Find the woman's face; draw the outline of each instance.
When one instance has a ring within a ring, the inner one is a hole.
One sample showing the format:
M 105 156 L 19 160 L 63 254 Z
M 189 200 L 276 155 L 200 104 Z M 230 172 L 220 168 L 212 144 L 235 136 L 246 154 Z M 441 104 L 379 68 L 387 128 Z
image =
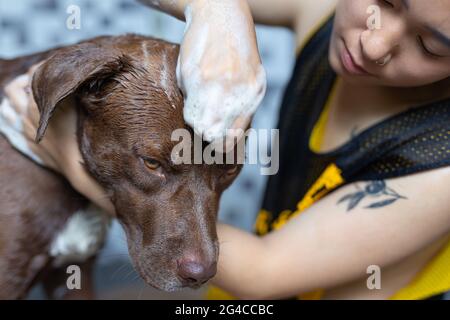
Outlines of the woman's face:
M 344 78 L 361 83 L 400 87 L 414 87 L 423 86 L 438 82 L 450 77 L 450 0 L 340 0 L 336 10 L 336 15 L 330 50 L 330 62 L 334 70 Z

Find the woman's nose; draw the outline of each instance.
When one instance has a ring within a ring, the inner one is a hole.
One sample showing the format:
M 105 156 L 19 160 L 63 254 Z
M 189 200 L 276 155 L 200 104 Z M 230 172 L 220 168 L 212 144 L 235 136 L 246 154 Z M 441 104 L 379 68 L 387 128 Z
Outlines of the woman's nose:
M 403 22 L 399 20 L 398 21 L 390 20 L 389 22 L 385 22 L 380 29 L 368 29 L 362 32 L 360 38 L 360 42 L 363 54 L 366 59 L 375 62 L 381 60 L 395 51 L 399 47 L 402 37 L 404 36 L 405 26 Z

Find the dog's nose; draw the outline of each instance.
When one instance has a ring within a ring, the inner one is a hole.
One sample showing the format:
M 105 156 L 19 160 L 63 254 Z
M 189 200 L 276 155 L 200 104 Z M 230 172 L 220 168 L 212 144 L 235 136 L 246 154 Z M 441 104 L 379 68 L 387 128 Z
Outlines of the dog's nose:
M 178 261 L 178 274 L 182 281 L 184 285 L 196 285 L 204 283 L 215 275 L 217 270 L 217 263 L 215 262 L 207 265 L 199 260 L 186 259 L 182 259 Z

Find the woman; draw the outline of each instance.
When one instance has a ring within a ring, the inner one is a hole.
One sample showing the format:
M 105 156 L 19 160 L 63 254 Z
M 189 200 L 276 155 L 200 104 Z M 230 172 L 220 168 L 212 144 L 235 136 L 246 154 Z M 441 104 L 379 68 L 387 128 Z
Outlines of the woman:
M 450 173 L 450 1 L 390 0 L 346 0 L 321 2 L 306 0 L 248 0 L 253 19 L 258 23 L 287 26 L 296 32 L 297 47 L 303 44 L 280 114 L 280 172 L 270 178 L 262 210 L 258 216 L 256 227 L 259 237 L 220 223 L 218 229 L 221 244 L 218 273 L 213 282 L 236 298 L 286 298 L 298 296 L 306 298 L 378 298 L 421 299 L 439 296 L 450 289 L 450 201 L 447 190 Z M 189 1 L 160 1 L 158 7 L 179 17 Z M 225 298 L 215 290 L 211 296 Z

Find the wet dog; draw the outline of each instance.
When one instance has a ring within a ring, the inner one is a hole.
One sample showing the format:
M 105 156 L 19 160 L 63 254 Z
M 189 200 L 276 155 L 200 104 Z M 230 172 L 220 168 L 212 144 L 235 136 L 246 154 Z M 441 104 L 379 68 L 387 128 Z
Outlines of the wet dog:
M 135 35 L 113 37 L 100 37 L 74 45 L 11 60 L 0 60 L 0 111 L 9 121 L 0 122 L 0 291 L 0 298 L 23 298 L 36 281 L 42 281 L 50 298 L 58 286 L 66 284 L 66 265 L 75 263 L 81 266 L 83 273 L 82 287 L 88 297 L 92 297 L 88 275 L 97 251 L 101 248 L 110 218 L 74 189 L 65 177 L 41 165 L 45 161 L 32 152 L 50 135 L 70 133 L 70 123 L 76 135 L 85 170 L 105 191 L 114 206 L 117 218 L 125 230 L 130 255 L 137 271 L 147 283 L 157 288 L 170 291 L 185 287 L 198 287 L 215 275 L 219 248 L 215 226 L 220 195 L 232 182 L 239 172 L 240 167 L 234 165 L 174 164 L 171 159 L 171 150 L 177 142 L 170 140 L 173 130 L 184 128 L 192 133 L 183 120 L 183 98 L 176 84 L 176 64 L 179 46 L 162 41 Z M 25 76 L 34 65 L 35 69 L 30 76 L 30 89 L 39 113 L 39 122 L 35 141 L 29 141 L 20 136 L 20 116 L 16 115 L 7 89 L 17 81 L 28 81 Z

